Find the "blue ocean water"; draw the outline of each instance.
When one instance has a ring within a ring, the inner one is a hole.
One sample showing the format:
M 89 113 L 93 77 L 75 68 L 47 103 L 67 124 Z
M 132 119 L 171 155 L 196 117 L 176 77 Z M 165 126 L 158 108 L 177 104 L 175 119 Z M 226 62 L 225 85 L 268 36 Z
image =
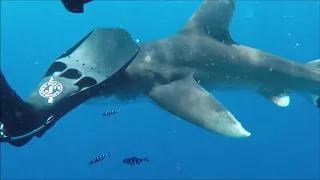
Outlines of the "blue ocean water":
M 64 117 L 40 139 L 35 138 L 25 146 L 18 148 L 5 144 L 1 144 L 1 179 L 118 179 L 122 178 L 133 179 L 151 178 L 160 179 L 168 178 L 181 179 L 272 179 L 320 179 L 319 130 L 320 111 L 298 94 L 293 94 L 290 107 L 284 108 L 275 106 L 257 94 L 236 91 L 214 93 L 215 97 L 229 109 L 252 135 L 246 139 L 230 139 L 204 130 L 172 115 L 147 102 L 128 104 L 107 104 L 99 106 L 90 106 L 82 104 Z M 201 1 L 98 1 L 85 5 L 85 14 L 72 14 L 66 11 L 59 1 L 42 2 L 38 1 L 1 1 L 1 68 L 11 86 L 24 98 L 36 87 L 50 63 L 73 45 L 91 30 L 98 27 L 123 27 L 136 39 L 145 42 L 171 35 L 181 28 L 201 3 Z M 320 58 L 320 10 L 319 1 L 244 1 L 236 0 L 236 9 L 230 27 L 230 33 L 237 42 L 279 55 L 295 61 L 306 62 Z M 133 167 L 122 164 L 122 159 L 132 156 L 149 157 L 150 162 Z M 98 164 L 89 167 L 88 162 L 94 157 L 110 151 L 113 156 Z M 122 108 L 122 113 L 106 118 L 100 114 L 111 108 Z

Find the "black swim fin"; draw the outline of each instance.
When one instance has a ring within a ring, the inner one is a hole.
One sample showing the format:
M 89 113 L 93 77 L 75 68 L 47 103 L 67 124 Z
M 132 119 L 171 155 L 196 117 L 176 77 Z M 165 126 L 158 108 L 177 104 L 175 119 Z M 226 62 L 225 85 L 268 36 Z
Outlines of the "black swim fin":
M 84 4 L 88 3 L 94 0 L 61 0 L 64 6 L 69 12 L 76 13 L 83 13 L 84 11 Z
M 117 82 L 117 77 L 121 75 L 139 52 L 139 47 L 132 39 L 129 33 L 122 29 L 112 28 L 99 28 L 92 31 L 70 49 L 54 61 L 50 66 L 39 84 L 31 94 L 24 100 L 32 106 L 32 108 L 42 117 L 35 120 L 38 122 L 32 124 L 34 129 L 41 127 L 42 129 L 33 134 L 40 138 L 56 121 L 73 109 L 85 101 L 98 94 L 100 91 L 108 89 L 112 92 L 112 88 Z M 20 133 L 11 129 L 16 137 Z

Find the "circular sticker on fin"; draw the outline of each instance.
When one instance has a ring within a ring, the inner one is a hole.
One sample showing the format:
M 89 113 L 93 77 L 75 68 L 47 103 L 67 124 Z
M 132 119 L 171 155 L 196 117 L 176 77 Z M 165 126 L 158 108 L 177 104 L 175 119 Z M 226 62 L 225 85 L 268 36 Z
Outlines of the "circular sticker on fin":
M 62 92 L 63 88 L 62 84 L 56 81 L 51 77 L 49 81 L 45 83 L 40 87 L 39 92 L 40 95 L 45 98 L 48 98 L 48 103 L 53 103 L 54 98 L 56 97 Z

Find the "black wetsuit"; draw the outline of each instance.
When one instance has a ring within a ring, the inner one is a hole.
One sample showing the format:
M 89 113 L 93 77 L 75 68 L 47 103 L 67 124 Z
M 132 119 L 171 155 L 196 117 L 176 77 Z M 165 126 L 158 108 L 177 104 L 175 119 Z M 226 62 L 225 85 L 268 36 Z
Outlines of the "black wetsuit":
M 28 132 L 33 130 L 34 126 L 37 126 L 37 120 L 39 119 L 39 115 L 37 113 L 32 107 L 31 105 L 22 100 L 22 99 L 16 92 L 16 91 L 11 88 L 1 70 L 0 69 L 1 75 L 1 89 L 0 94 L 1 100 L 0 98 L 1 107 L 0 122 L 6 127 L 7 131 L 6 133 L 15 136 L 21 134 L 23 130 L 24 131 Z

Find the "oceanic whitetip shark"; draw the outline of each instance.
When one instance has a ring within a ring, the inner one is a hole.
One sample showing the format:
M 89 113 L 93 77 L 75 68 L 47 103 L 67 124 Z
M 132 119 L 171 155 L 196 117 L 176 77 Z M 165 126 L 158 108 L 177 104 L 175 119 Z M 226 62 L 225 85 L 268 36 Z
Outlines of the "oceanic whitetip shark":
M 304 96 L 312 103 L 320 107 L 320 59 L 305 63 L 295 62 L 254 48 L 242 45 L 233 40 L 229 33 L 229 25 L 235 9 L 234 0 L 205 0 L 180 31 L 170 37 L 141 44 L 139 53 L 125 71 L 125 75 L 121 79 L 114 97 L 121 100 L 128 100 L 137 95 L 142 94 L 151 98 L 153 102 L 169 112 L 183 119 L 210 131 L 226 136 L 239 138 L 251 136 L 251 133 L 244 129 L 240 122 L 211 94 L 212 90 L 237 89 L 241 88 L 252 89 L 268 100 L 281 107 L 289 106 L 290 100 L 289 93 L 295 92 Z M 103 92 L 99 95 L 104 98 L 111 97 Z

